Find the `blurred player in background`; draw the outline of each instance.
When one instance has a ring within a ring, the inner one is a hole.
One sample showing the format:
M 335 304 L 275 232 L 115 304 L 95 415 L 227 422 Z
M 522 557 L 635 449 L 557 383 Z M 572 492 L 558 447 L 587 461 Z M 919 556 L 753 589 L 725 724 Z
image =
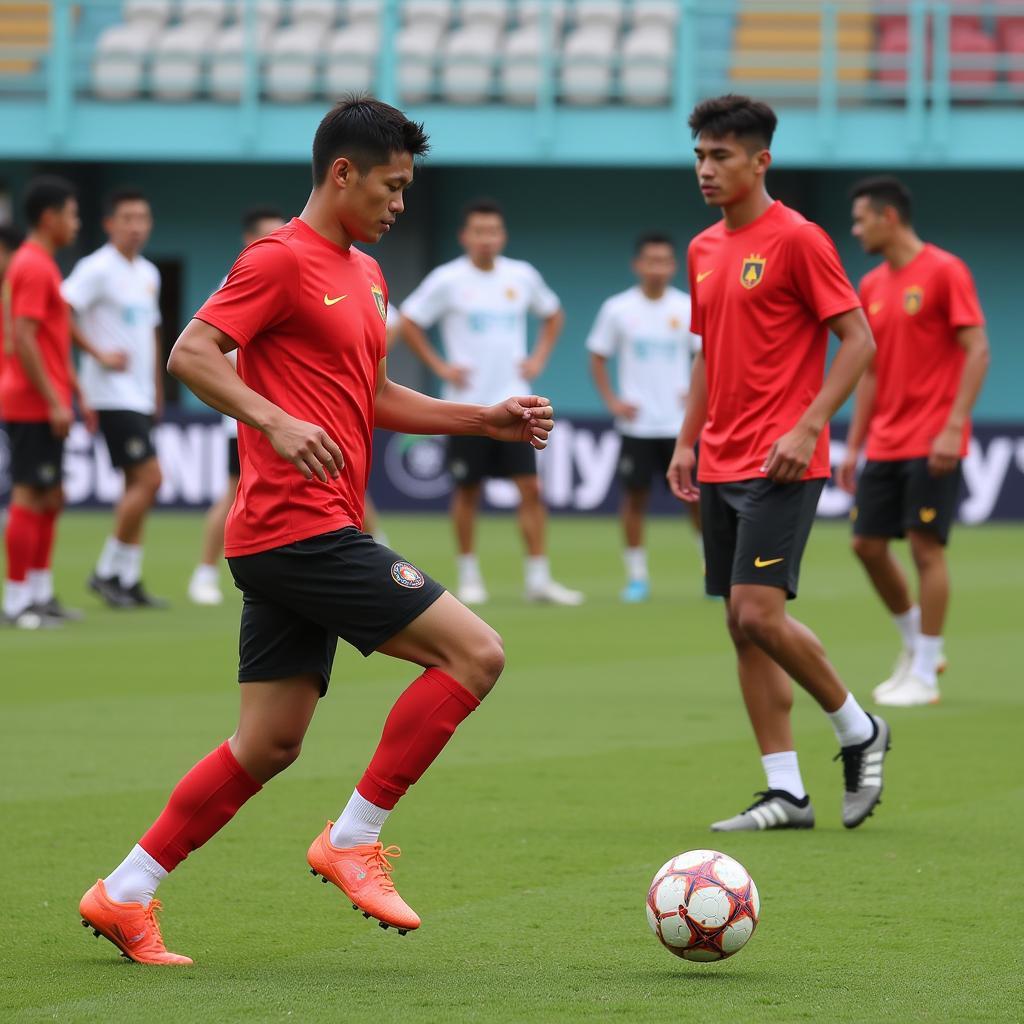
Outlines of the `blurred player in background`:
M 194 570 L 188 586 L 188 595 L 193 602 L 200 605 L 219 605 L 223 600 L 219 579 L 220 563 L 223 557 L 225 524 L 238 487 L 240 471 L 236 420 L 225 415 L 222 420 L 227 452 L 227 482 L 224 494 L 208 511 L 204 524 L 201 559 Z M 286 222 L 282 212 L 270 206 L 254 207 L 245 213 L 242 223 L 243 250 L 256 241 L 283 226 Z M 237 353 L 233 351 L 226 355 L 234 367 L 237 362 Z M 225 278 L 218 287 L 224 286 Z
M 89 405 L 96 410 L 113 466 L 124 473 L 124 491 L 114 511 L 113 531 L 104 544 L 87 586 L 111 607 L 166 607 L 166 602 L 149 594 L 142 583 L 143 538 L 146 519 L 163 481 L 152 435 L 153 422 L 163 411 L 163 369 L 159 301 L 161 281 L 158 268 L 141 254 L 153 229 L 151 206 L 142 191 L 121 188 L 107 199 L 103 227 L 109 242 L 77 263 L 61 289 L 73 313 L 73 339 L 83 351 L 80 385 Z
M 508 238 L 501 206 L 490 200 L 478 200 L 466 205 L 458 239 L 466 254 L 434 269 L 401 306 L 401 335 L 415 354 L 442 380 L 445 399 L 491 405 L 509 393 L 526 393 L 529 383 L 543 372 L 565 322 L 559 300 L 531 264 L 502 256 Z M 534 451 L 528 446 L 503 446 L 486 437 L 451 437 L 448 450 L 449 469 L 455 482 L 452 511 L 458 550 L 459 599 L 469 605 L 485 603 L 488 597 L 476 553 L 475 528 L 484 480 L 491 478 L 511 478 L 520 493 L 518 517 L 526 551 L 525 592 L 526 600 L 565 605 L 581 605 L 584 595 L 552 580 L 546 549 L 546 511 L 541 494 Z M 527 351 L 527 314 L 540 318 L 540 333 L 532 354 Z M 445 357 L 436 353 L 425 332 L 438 323 Z
M 339 635 L 367 656 L 376 650 L 424 670 L 395 701 L 372 759 L 337 822 L 328 822 L 306 853 L 312 872 L 339 887 L 354 907 L 401 931 L 417 928 L 421 920 L 394 889 L 391 864 L 400 851 L 379 842 L 381 827 L 398 801 L 438 756 L 456 730 L 492 688 L 505 665 L 501 638 L 422 571 L 360 531 L 374 425 L 404 433 L 447 434 L 480 432 L 497 439 L 544 447 L 554 420 L 546 399 L 528 395 L 489 407 L 437 401 L 388 381 L 385 356 L 386 286 L 378 264 L 351 243 L 379 241 L 404 210 L 403 193 L 413 179 L 414 158 L 428 148 L 423 128 L 380 101 L 356 96 L 327 113 L 313 139 L 313 191 L 300 217 L 242 252 L 223 287 L 210 297 L 176 342 L 168 365 L 205 402 L 238 419 L 242 482 L 227 525 L 226 550 L 232 574 L 243 593 L 239 673 L 241 706 L 237 731 L 181 778 L 162 813 L 116 870 L 90 888 L 79 905 L 83 919 L 133 960 L 153 964 L 188 964 L 191 959 L 166 951 L 155 916 L 154 891 L 166 874 L 223 828 L 248 799 L 296 759 L 317 704 L 327 690 Z M 237 374 L 222 353 L 240 349 Z
M 690 333 L 691 296 L 670 284 L 678 271 L 675 243 L 668 235 L 652 233 L 641 236 L 636 242 L 633 268 L 638 284 L 604 301 L 587 340 L 592 376 L 622 438 L 619 473 L 623 489 L 621 515 L 625 546 L 624 556 L 627 582 L 621 598 L 629 603 L 648 600 L 650 592 L 648 562 L 644 542 L 644 524 L 652 479 L 664 481 L 681 427 L 689 388 L 691 360 L 700 349 L 700 338 Z M 617 360 L 618 387 L 612 388 L 607 365 L 610 358 Z M 698 538 L 700 529 L 699 506 L 694 502 L 688 506 Z
M 692 331 L 702 337 L 702 352 L 694 362 L 690 399 L 669 475 L 672 491 L 684 501 L 700 501 L 707 565 L 706 592 L 725 598 L 728 629 L 737 653 L 740 686 L 761 754 L 768 787 L 746 811 L 711 825 L 715 831 L 813 827 L 815 815 L 800 774 L 790 719 L 794 678 L 827 713 L 841 747 L 845 787 L 841 820 L 848 829 L 858 826 L 872 813 L 881 796 L 883 761 L 890 742 L 888 724 L 864 711 L 840 679 L 814 633 L 786 613 L 786 601 L 796 597 L 800 564 L 830 464 L 828 422 L 853 389 L 875 351 L 870 330 L 832 242 L 822 229 L 770 197 L 765 185 L 776 118 L 770 107 L 746 97 L 731 95 L 701 102 L 691 115 L 698 183 L 708 205 L 722 210 L 722 219 L 690 242 L 688 266 L 693 300 Z M 829 329 L 839 338 L 839 350 L 825 376 Z M 699 489 L 693 479 L 700 437 Z
M 10 443 L 12 491 L 5 536 L 7 564 L 3 601 L 4 621 L 22 628 L 36 628 L 79 617 L 54 598 L 51 565 L 57 521 L 63 506 L 62 465 L 64 444 L 74 419 L 72 401 L 78 386 L 71 357 L 70 317 L 60 291 L 62 276 L 53 255 L 75 241 L 80 225 L 75 187 L 59 177 L 40 177 L 29 183 L 23 201 L 29 232 L 26 240 L 13 255 L 5 279 L 5 312 L 10 333 L 0 379 L 0 402 Z M 82 415 L 91 419 L 91 414 L 83 404 Z
M 970 416 L 984 380 L 990 358 L 984 318 L 970 271 L 959 258 L 918 238 L 911 221 L 911 194 L 897 178 L 879 177 L 862 181 L 853 188 L 853 232 L 867 253 L 883 255 L 884 261 L 864 277 L 859 292 L 878 346 L 875 358 L 859 385 L 839 482 L 854 498 L 853 548 L 902 637 L 902 649 L 892 675 L 873 690 L 874 700 L 883 706 L 934 705 L 939 699 L 937 677 L 944 667 L 943 632 L 950 590 L 945 548 L 955 516 L 961 472 L 971 433 Z M 918 577 L 919 606 L 914 606 L 904 573 L 890 551 L 890 540 L 906 536 Z M 856 465 L 866 438 L 867 461 L 856 481 Z
M 9 314 L 9 302 L 5 280 L 7 270 L 14 253 L 23 241 L 23 235 L 12 225 L 0 225 L 0 380 L 2 380 L 4 360 L 8 346 L 14 345 Z M 5 528 L 7 511 L 4 506 L 0 511 L 0 529 Z M 0 423 L 3 423 L 3 409 L 0 405 Z

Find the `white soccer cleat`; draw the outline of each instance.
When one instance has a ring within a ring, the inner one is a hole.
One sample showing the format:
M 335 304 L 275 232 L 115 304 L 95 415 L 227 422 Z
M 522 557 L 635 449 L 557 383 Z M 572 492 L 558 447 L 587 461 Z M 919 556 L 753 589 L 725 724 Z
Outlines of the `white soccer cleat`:
M 463 583 L 459 587 L 457 593 L 457 597 L 460 602 L 467 606 L 480 605 L 484 604 L 488 601 L 489 597 L 488 593 L 482 582 L 477 581 Z
M 189 598 L 195 605 L 208 606 L 216 606 L 221 604 L 224 600 L 222 592 L 216 582 L 205 580 L 198 580 L 194 578 L 190 581 L 188 591 Z
M 582 592 L 570 589 L 553 580 L 549 580 L 546 584 L 536 587 L 527 588 L 525 596 L 527 601 L 533 603 L 544 603 L 565 606 L 578 606 L 584 603 L 585 598 Z
M 913 659 L 913 652 L 903 648 L 897 659 L 890 676 L 874 688 L 872 692 L 872 697 L 875 702 L 879 702 L 881 697 L 900 684 L 910 671 Z
M 940 693 L 937 686 L 932 686 L 919 676 L 909 671 L 900 683 L 881 695 L 876 702 L 882 705 L 892 707 L 911 707 L 937 704 L 940 699 Z

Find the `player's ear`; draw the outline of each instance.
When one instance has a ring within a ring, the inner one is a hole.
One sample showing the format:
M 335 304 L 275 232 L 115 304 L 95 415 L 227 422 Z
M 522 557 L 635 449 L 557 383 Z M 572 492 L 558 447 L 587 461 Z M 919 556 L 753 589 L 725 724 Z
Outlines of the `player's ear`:
M 332 163 L 331 167 L 330 176 L 336 187 L 344 189 L 351 186 L 357 176 L 355 165 L 346 157 L 339 157 Z
M 766 174 L 771 164 L 772 160 L 771 154 L 768 149 L 762 149 L 755 154 L 755 166 L 756 172 L 762 175 Z

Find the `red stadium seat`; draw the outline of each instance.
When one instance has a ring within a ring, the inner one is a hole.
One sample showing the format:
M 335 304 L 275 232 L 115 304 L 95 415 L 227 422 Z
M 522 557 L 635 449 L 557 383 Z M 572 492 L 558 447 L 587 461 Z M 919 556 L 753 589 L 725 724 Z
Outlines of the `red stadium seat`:
M 998 48 L 992 38 L 982 30 L 958 26 L 951 33 L 950 45 L 953 65 L 950 76 L 952 83 L 978 85 L 995 83 L 997 76 L 995 57 Z M 969 62 L 967 66 L 957 66 L 959 57 L 986 55 L 992 59 L 985 61 Z
M 1024 87 L 1024 24 L 1013 26 L 1009 26 L 1003 30 L 1001 37 L 1001 50 L 1005 53 L 1016 59 L 1018 66 L 1009 70 L 1006 77 L 1008 82 L 1015 87 L 1015 94 L 1019 87 Z
M 1024 5 L 1018 0 L 996 0 L 998 8 L 1015 9 L 1014 13 L 998 15 L 996 19 L 996 36 L 1000 50 L 1007 51 L 1011 49 L 1011 44 L 1008 36 L 1018 36 L 1020 31 L 1024 28 Z

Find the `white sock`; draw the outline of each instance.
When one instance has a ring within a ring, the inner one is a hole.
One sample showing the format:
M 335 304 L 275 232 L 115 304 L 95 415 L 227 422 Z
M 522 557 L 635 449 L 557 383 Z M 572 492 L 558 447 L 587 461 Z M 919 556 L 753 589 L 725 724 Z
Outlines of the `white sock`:
M 646 549 L 642 547 L 625 548 L 624 557 L 628 581 L 632 582 L 636 581 L 647 582 L 649 577 Z
M 852 693 L 849 693 L 843 705 L 835 712 L 827 713 L 841 747 L 856 745 L 869 741 L 874 733 L 874 724 L 872 719 L 859 705 Z
M 51 569 L 29 569 L 27 579 L 31 593 L 31 603 L 40 605 L 48 603 L 54 597 L 52 574 Z
M 354 790 L 345 808 L 332 828 L 330 836 L 331 843 L 338 848 L 343 848 L 374 843 L 378 841 L 381 829 L 391 812 L 368 801 Z
M 799 769 L 797 753 L 793 751 L 784 751 L 761 756 L 761 760 L 765 771 L 768 789 L 773 790 L 782 790 L 801 800 L 807 795 Z
M 216 565 L 209 565 L 201 562 L 194 570 L 192 578 L 192 582 L 198 584 L 211 584 L 215 586 L 219 584 L 219 567 Z
M 914 649 L 913 660 L 911 672 L 919 677 L 931 687 L 937 686 L 937 668 L 943 654 L 943 638 L 939 636 L 934 636 L 919 634 Z
M 100 555 L 96 567 L 96 575 L 102 579 L 112 579 L 118 576 L 123 545 L 116 539 L 108 536 Z
M 119 578 L 123 587 L 130 588 L 141 581 L 143 550 L 141 545 L 131 545 L 121 544 L 121 556 L 119 562 Z
M 117 902 L 137 902 L 147 907 L 160 883 L 169 873 L 137 843 L 124 860 L 103 882 L 109 898 Z
M 457 564 L 458 578 L 461 585 L 474 584 L 482 583 L 482 579 L 478 559 L 474 553 L 458 555 Z
M 3 610 L 5 615 L 13 618 L 25 611 L 32 604 L 31 589 L 29 581 L 18 581 L 6 580 L 4 584 L 3 599 Z
M 532 591 L 544 589 L 551 581 L 549 561 L 546 555 L 527 556 L 524 565 L 525 581 L 527 589 Z
M 907 612 L 892 616 L 893 621 L 899 631 L 902 638 L 904 649 L 908 652 L 914 652 L 917 638 L 920 632 L 920 608 L 914 605 Z

